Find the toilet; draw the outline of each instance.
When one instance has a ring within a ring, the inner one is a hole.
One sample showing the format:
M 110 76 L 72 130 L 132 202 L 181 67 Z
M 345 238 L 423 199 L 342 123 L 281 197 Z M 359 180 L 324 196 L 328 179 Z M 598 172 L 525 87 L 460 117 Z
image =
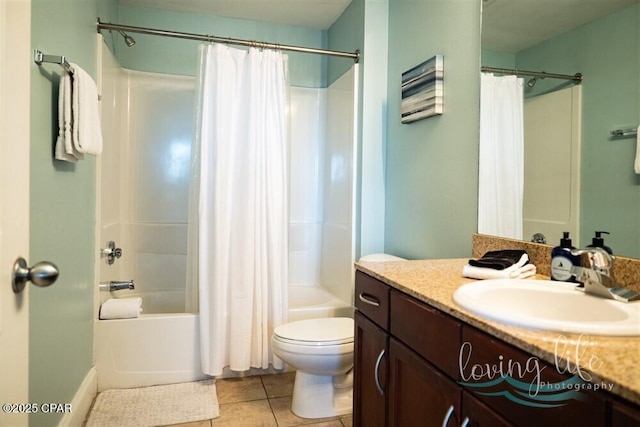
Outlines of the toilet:
M 354 344 L 354 323 L 352 318 L 336 317 L 302 320 L 288 323 L 275 328 L 272 338 L 272 346 L 274 353 L 286 363 L 296 370 L 291 410 L 296 415 L 303 418 L 322 418 L 348 414 L 352 412 Z
M 287 323 L 275 328 L 272 338 L 273 353 L 296 370 L 291 410 L 296 415 L 303 418 L 323 418 L 348 414 L 352 412 L 353 394 L 354 332 L 354 322 L 352 318 L 335 317 L 302 320 Z M 370 254 L 362 257 L 360 261 L 376 262 L 387 261 L 399 261 L 405 259 L 388 254 Z
M 361 257 L 359 261 L 370 262 L 376 262 L 397 261 L 405 261 L 406 259 L 389 254 L 381 253 L 375 253 L 369 254 Z

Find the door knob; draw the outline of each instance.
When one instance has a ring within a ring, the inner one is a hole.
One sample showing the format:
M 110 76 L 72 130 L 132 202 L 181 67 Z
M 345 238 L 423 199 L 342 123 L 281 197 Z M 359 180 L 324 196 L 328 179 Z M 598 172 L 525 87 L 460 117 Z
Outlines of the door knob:
M 59 274 L 57 266 L 50 262 L 45 261 L 37 263 L 33 267 L 29 268 L 25 259 L 20 256 L 15 262 L 13 266 L 12 279 L 12 288 L 15 294 L 23 291 L 28 281 L 39 287 L 47 287 L 55 282 Z

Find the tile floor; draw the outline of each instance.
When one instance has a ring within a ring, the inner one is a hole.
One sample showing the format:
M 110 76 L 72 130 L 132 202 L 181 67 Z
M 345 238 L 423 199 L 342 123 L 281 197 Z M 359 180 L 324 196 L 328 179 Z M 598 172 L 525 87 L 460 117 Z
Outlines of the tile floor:
M 271 426 L 276 427 L 303 426 L 328 427 L 352 427 L 352 416 L 347 416 L 319 419 L 306 419 L 298 417 L 290 411 L 295 372 L 282 374 L 255 376 L 236 379 L 221 379 L 216 382 L 216 386 L 219 405 L 220 417 L 215 419 L 183 424 L 175 424 L 170 427 L 212 427 L 223 426 L 236 427 Z

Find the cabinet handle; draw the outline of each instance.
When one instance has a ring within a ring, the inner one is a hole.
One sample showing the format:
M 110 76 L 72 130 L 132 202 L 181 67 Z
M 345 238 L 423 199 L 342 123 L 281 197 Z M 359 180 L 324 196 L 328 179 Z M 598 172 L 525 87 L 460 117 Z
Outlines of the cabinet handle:
M 448 410 L 443 420 L 442 427 L 447 427 L 449 421 L 454 411 L 454 407 L 455 406 L 451 405 Z
M 361 301 L 367 304 L 377 307 L 379 307 L 380 303 L 378 299 L 368 294 L 360 293 L 359 296 L 360 301 Z
M 470 421 L 468 417 L 465 417 L 465 418 L 462 423 L 461 426 L 462 427 L 466 427 L 469 423 Z
M 382 349 L 376 361 L 375 367 L 374 370 L 374 378 L 376 386 L 379 392 L 383 397 L 384 395 L 384 391 L 379 381 L 379 369 L 381 361 L 385 353 L 385 349 Z

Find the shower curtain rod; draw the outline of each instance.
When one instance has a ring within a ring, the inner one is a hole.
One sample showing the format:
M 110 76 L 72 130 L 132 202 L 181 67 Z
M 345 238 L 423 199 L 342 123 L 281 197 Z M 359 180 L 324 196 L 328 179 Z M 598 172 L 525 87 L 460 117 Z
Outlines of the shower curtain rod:
M 210 35 L 180 32 L 149 28 L 102 22 L 98 17 L 97 26 L 98 33 L 103 29 L 151 35 L 184 39 L 208 42 L 212 42 L 270 49 L 282 50 L 314 54 L 320 54 L 354 59 L 354 63 L 358 63 L 360 54 L 358 49 L 354 53 L 338 51 L 328 50 L 297 46 L 287 45 L 250 40 L 236 39 L 229 37 L 221 37 Z
M 531 77 L 546 78 L 573 80 L 576 84 L 581 83 L 583 78 L 581 73 L 577 73 L 574 75 L 557 74 L 551 73 L 530 71 L 514 69 L 499 68 L 483 66 L 481 68 L 481 72 L 493 72 L 501 74 L 531 76 Z

